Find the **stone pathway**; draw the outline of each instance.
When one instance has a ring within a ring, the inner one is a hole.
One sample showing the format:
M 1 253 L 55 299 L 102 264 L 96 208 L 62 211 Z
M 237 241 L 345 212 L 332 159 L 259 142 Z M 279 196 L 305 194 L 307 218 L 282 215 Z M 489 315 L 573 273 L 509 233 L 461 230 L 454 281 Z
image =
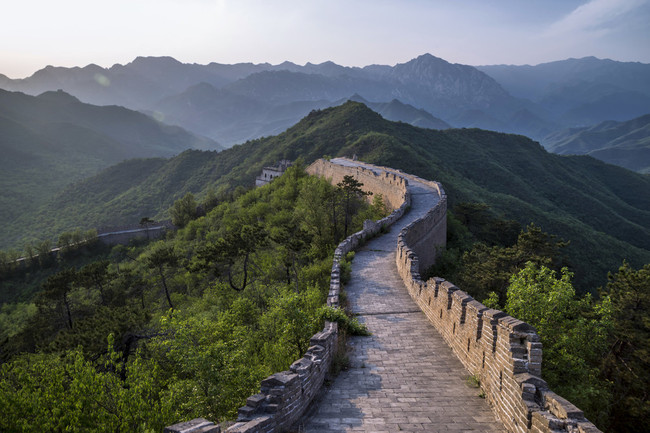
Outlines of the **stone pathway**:
M 345 288 L 351 308 L 368 327 L 373 335 L 369 337 L 353 337 L 349 339 L 350 368 L 340 374 L 330 386 L 326 387 L 305 418 L 292 431 L 313 433 L 338 432 L 500 432 L 505 431 L 485 400 L 479 397 L 480 390 L 470 385 L 467 372 L 448 346 L 410 297 L 399 276 L 395 262 L 395 251 L 398 233 L 406 225 L 425 214 L 437 201 L 437 194 L 433 194 L 422 184 L 410 182 L 412 197 L 412 209 L 390 229 L 389 233 L 371 241 L 358 251 L 352 263 L 352 278 Z

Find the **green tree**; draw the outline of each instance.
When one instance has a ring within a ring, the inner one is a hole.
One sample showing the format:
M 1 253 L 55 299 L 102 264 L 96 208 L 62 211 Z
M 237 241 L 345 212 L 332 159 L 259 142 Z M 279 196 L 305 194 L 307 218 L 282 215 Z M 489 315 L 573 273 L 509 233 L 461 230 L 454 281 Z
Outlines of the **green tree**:
M 534 224 L 530 224 L 525 231 L 520 233 L 516 244 L 508 247 L 496 246 L 491 247 L 483 243 L 476 244 L 462 255 L 461 264 L 451 279 L 471 295 L 480 300 L 486 299 L 492 291 L 497 294 L 500 306 L 504 304 L 506 299 L 506 292 L 511 276 L 523 269 L 527 262 L 532 262 L 538 265 L 551 266 L 559 262 L 558 258 L 560 250 L 566 243 L 555 241 L 555 237 L 544 232 Z
M 613 330 L 610 340 L 609 350 L 602 362 L 602 374 L 605 380 L 611 383 L 613 395 L 611 411 L 611 430 L 618 432 L 642 432 L 650 422 L 650 331 L 650 263 L 635 271 L 628 263 L 624 263 L 615 275 L 610 273 L 608 283 L 604 293 L 611 298 L 613 310 Z
M 336 238 L 336 230 L 334 225 L 335 217 L 331 212 L 332 208 L 330 201 L 334 195 L 335 189 L 327 182 L 322 179 L 310 176 L 306 178 L 302 184 L 294 209 L 294 214 L 299 222 L 301 230 L 311 239 L 308 255 L 312 258 L 321 258 L 326 256 L 334 247 Z
M 267 234 L 263 227 L 259 224 L 236 224 L 221 238 L 217 241 L 216 248 L 218 258 L 227 264 L 228 280 L 230 287 L 237 291 L 241 291 L 245 289 L 249 281 L 249 267 L 252 254 L 259 248 L 266 244 Z M 238 260 L 241 260 L 241 275 L 240 282 L 238 285 L 233 277 L 233 271 Z
M 534 326 L 539 334 L 544 348 L 543 377 L 549 384 L 551 388 L 584 410 L 590 420 L 601 425 L 606 422 L 608 402 L 611 398 L 607 383 L 600 380 L 598 366 L 599 362 L 607 351 L 607 343 L 612 321 L 611 316 L 611 303 L 607 297 L 600 303 L 593 302 L 590 295 L 578 299 L 571 282 L 572 274 L 564 267 L 558 279 L 554 271 L 545 266 L 539 266 L 529 261 L 520 272 L 512 276 L 508 289 L 505 311 L 509 314 Z
M 192 193 L 188 193 L 180 199 L 175 201 L 170 211 L 173 224 L 179 227 L 184 227 L 192 220 L 196 218 L 197 214 L 197 203 L 193 194 Z
M 78 350 L 67 351 L 63 355 L 53 354 L 26 354 L 9 363 L 0 366 L 0 407 L 4 408 L 0 421 L 0 431 L 7 432 L 35 431 L 52 433 L 65 431 L 75 433 L 92 432 L 107 432 L 159 431 L 183 415 L 175 412 L 170 398 L 164 398 L 166 390 L 163 372 L 156 364 L 138 357 L 130 365 L 124 381 L 120 379 L 119 372 L 123 367 L 119 355 L 113 351 L 110 338 L 107 355 L 98 366 L 91 362 Z
M 498 218 L 492 215 L 490 211 L 490 206 L 484 203 L 468 202 L 463 202 L 456 204 L 453 208 L 453 216 L 461 223 L 475 236 L 477 240 L 491 246 L 497 245 L 506 246 L 511 246 L 517 241 L 518 235 L 521 231 L 520 225 L 515 221 Z
M 148 217 L 142 217 L 139 223 L 141 225 L 140 226 L 144 227 L 146 231 L 147 239 L 149 239 L 149 228 L 153 223 L 154 225 L 155 221 Z
M 56 302 L 60 309 L 63 309 L 66 323 L 69 329 L 73 329 L 73 324 L 71 308 L 69 296 L 73 284 L 77 279 L 77 274 L 75 270 L 71 268 L 68 268 L 57 273 L 49 277 L 43 286 L 43 290 L 40 295 L 39 304 L 43 305 L 45 303 L 51 300 Z
M 83 267 L 78 271 L 77 278 L 80 283 L 86 286 L 93 286 L 99 291 L 102 305 L 107 305 L 108 301 L 104 288 L 106 283 L 109 278 L 108 271 L 109 261 L 107 260 L 94 262 Z
M 363 183 L 360 182 L 351 175 L 344 175 L 343 180 L 337 184 L 337 188 L 341 191 L 344 209 L 344 238 L 348 237 L 348 230 L 351 220 L 354 207 L 357 205 L 359 199 L 366 196 L 372 195 L 372 192 L 362 190 Z
M 173 245 L 168 244 L 163 241 L 159 241 L 153 248 L 145 258 L 145 263 L 148 268 L 156 270 L 160 278 L 162 287 L 164 291 L 169 308 L 173 310 L 174 308 L 170 295 L 170 291 L 165 273 L 166 273 L 167 268 L 174 268 L 178 266 L 179 258 L 175 253 Z

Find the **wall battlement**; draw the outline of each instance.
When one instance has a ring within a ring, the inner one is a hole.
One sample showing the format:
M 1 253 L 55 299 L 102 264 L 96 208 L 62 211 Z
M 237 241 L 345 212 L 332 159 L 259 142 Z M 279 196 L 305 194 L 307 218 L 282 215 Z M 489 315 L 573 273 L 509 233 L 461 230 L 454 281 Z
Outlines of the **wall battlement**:
M 441 278 L 433 278 L 424 283 L 419 273 L 431 265 L 431 248 L 437 238 L 430 231 L 439 231 L 443 220 L 446 216 L 446 197 L 440 185 L 434 182 L 441 196 L 441 201 L 422 218 L 413 222 L 403 229 L 398 238 L 396 262 L 400 274 L 411 296 L 470 373 L 479 379 L 486 398 L 499 418 L 510 432 L 550 433 L 555 432 L 580 433 L 595 433 L 600 431 L 584 417 L 583 412 L 566 400 L 551 391 L 541 376 L 542 345 L 534 327 L 497 310 L 488 308 L 451 283 Z

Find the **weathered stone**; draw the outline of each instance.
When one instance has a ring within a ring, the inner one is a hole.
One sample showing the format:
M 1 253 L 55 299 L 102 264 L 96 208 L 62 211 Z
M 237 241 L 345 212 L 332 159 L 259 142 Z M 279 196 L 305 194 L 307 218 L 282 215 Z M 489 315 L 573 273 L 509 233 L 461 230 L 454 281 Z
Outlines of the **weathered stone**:
M 294 373 L 283 371 L 285 372 L 276 373 L 263 380 L 261 383 L 262 388 L 287 387 L 292 385 L 298 380 L 298 376 Z
M 163 433 L 220 433 L 220 427 L 214 424 L 214 423 L 202 418 L 198 418 L 192 420 L 172 425 L 164 428 Z

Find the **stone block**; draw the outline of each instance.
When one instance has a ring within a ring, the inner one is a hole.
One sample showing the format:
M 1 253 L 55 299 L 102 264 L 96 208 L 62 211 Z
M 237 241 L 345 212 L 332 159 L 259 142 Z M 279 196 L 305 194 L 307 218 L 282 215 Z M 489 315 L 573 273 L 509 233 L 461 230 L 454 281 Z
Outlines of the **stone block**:
M 164 428 L 163 433 L 220 433 L 220 427 L 209 421 L 203 418 L 198 418 L 192 420 L 172 425 Z
M 265 401 L 266 397 L 264 394 L 259 393 L 249 397 L 248 398 L 246 402 L 247 406 L 249 406 L 253 408 L 256 408 L 260 406 Z
M 237 420 L 240 421 L 246 421 L 250 420 L 254 418 L 255 414 L 258 410 L 258 408 L 245 405 L 247 406 L 240 407 L 238 410 L 238 416 Z
M 298 381 L 298 375 L 287 371 L 283 371 L 285 372 L 276 373 L 261 381 L 261 388 L 288 387 L 294 384 Z
M 584 413 L 578 408 L 567 400 L 549 390 L 542 393 L 544 408 L 560 419 L 573 419 L 579 421 L 585 420 Z

